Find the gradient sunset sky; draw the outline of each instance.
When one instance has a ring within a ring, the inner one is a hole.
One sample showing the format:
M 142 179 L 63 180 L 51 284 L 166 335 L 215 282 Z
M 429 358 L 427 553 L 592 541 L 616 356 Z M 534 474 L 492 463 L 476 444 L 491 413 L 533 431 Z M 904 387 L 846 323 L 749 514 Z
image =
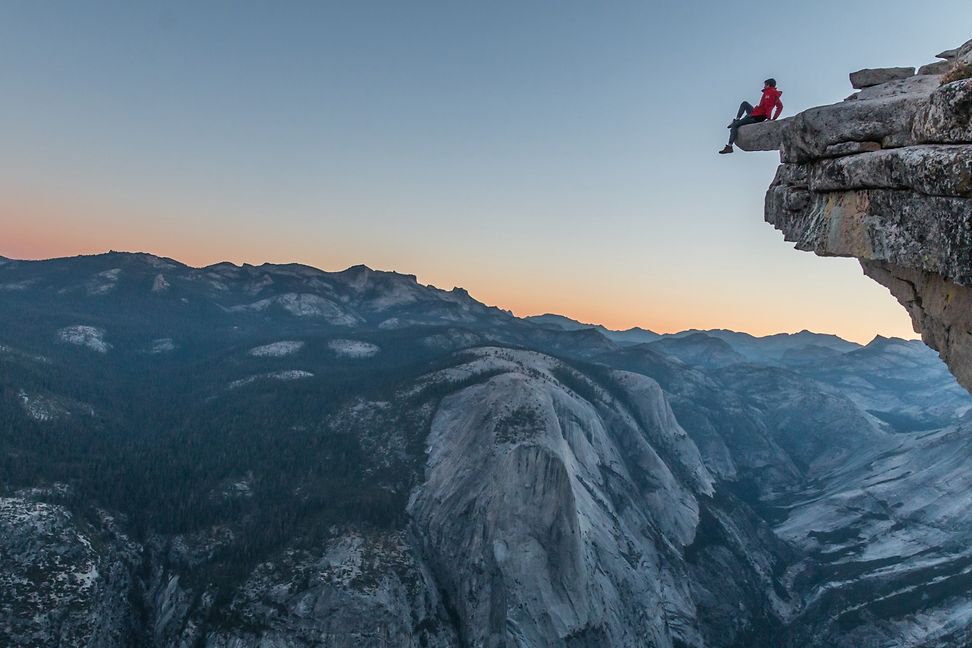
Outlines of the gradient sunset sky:
M 925 7 L 901 0 L 740 3 L 544 1 L 355 2 L 3 2 L 0 17 L 0 256 L 40 258 L 117 250 L 148 251 L 199 266 L 215 262 L 300 262 L 334 271 L 357 263 L 408 273 L 439 287 L 463 286 L 481 300 L 524 315 L 554 312 L 620 329 L 638 325 L 658 331 L 724 327 L 760 334 L 811 329 L 865 342 L 876 334 L 915 337 L 904 311 L 884 289 L 863 276 L 856 261 L 797 253 L 762 219 L 762 199 L 779 158 L 771 153 L 716 156 L 740 99 L 757 100 L 763 78 L 775 76 L 783 92 L 784 116 L 849 95 L 848 71 L 870 66 L 919 65 L 972 37 L 972 2 L 941 0 Z

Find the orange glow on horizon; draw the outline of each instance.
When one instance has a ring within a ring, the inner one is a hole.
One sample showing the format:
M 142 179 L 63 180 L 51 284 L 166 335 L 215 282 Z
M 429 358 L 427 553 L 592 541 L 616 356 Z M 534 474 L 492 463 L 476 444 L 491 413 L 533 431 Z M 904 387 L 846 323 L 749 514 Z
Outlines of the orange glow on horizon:
M 223 230 L 197 215 L 182 215 L 179 219 L 141 212 L 138 219 L 122 215 L 122 208 L 74 202 L 71 206 L 33 199 L 7 200 L 0 208 L 0 224 L 3 232 L 0 255 L 23 259 L 39 259 L 101 253 L 112 250 L 145 252 L 172 258 L 197 268 L 221 261 L 255 264 L 300 262 L 334 272 L 359 263 L 382 269 L 417 275 L 420 282 L 448 289 L 460 284 L 476 299 L 522 316 L 554 313 L 617 330 L 639 326 L 662 334 L 685 330 L 725 328 L 759 336 L 810 329 L 866 344 L 877 334 L 915 339 L 906 318 L 899 318 L 878 331 L 864 312 L 853 318 L 853 303 L 837 312 L 824 312 L 811 304 L 781 305 L 765 296 L 708 294 L 696 296 L 651 285 L 673 283 L 665 279 L 638 285 L 612 285 L 608 278 L 587 277 L 585 282 L 549 276 L 524 280 L 515 267 L 488 267 L 472 259 L 457 265 L 419 250 L 377 245 L 359 249 L 333 243 L 328 247 L 311 241 L 266 237 L 251 229 Z M 888 313 L 904 313 L 888 294 Z M 62 217 L 66 212 L 75 215 L 69 220 Z

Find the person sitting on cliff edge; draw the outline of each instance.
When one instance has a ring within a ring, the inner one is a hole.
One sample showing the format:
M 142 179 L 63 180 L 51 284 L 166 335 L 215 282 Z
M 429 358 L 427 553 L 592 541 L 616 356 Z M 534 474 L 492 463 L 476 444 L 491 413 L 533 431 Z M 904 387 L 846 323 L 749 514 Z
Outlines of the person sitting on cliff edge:
M 744 100 L 740 106 L 735 120 L 728 126 L 730 133 L 728 144 L 718 153 L 723 154 L 734 153 L 733 145 L 737 138 L 739 127 L 744 125 L 758 123 L 768 119 L 776 120 L 782 111 L 783 105 L 780 99 L 782 92 L 776 88 L 776 80 L 771 78 L 764 81 L 764 86 L 761 99 L 755 108 Z

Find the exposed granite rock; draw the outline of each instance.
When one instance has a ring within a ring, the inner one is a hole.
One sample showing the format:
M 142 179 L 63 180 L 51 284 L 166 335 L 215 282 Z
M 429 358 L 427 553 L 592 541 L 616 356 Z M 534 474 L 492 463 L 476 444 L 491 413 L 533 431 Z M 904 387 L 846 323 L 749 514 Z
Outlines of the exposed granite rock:
M 940 73 L 926 73 L 899 80 L 891 81 L 878 85 L 865 88 L 850 97 L 852 99 L 863 100 L 919 93 L 927 95 L 939 87 L 941 79 Z M 952 67 L 949 63 L 947 67 Z
M 128 596 L 133 581 L 132 572 L 137 559 L 136 548 L 116 527 L 114 520 L 103 512 L 93 511 L 90 519 L 82 519 L 64 506 L 44 500 L 57 499 L 63 494 L 53 490 L 32 489 L 0 498 L 0 537 L 4 538 L 0 558 L 0 646 L 96 645 L 110 648 L 130 645 L 128 638 L 136 622 L 136 615 Z
M 749 142 L 779 138 L 782 163 L 766 195 L 765 217 L 797 247 L 824 256 L 858 257 L 867 275 L 884 285 L 906 307 L 925 342 L 938 351 L 962 384 L 972 391 L 972 78 L 941 85 L 938 75 L 908 76 L 909 68 L 890 68 L 882 70 L 865 70 L 850 75 L 854 87 L 868 87 L 844 102 L 810 109 L 791 118 L 782 132 L 748 133 Z M 972 56 L 971 42 L 938 55 L 948 60 Z
M 947 145 L 939 146 L 921 145 L 897 149 L 867 151 L 863 146 L 872 143 L 861 143 L 860 154 L 848 155 L 814 164 L 810 172 L 810 189 L 815 192 L 836 192 L 854 189 L 907 189 L 929 196 L 972 197 L 972 175 L 969 168 L 972 163 L 972 145 Z
M 858 89 L 866 88 L 897 80 L 906 78 L 915 75 L 915 67 L 894 67 L 892 68 L 886 68 L 864 69 L 850 73 L 850 81 L 853 88 Z
M 931 143 L 972 143 L 972 79 L 965 79 L 944 85 L 931 94 L 916 117 L 913 127 L 913 137 L 916 141 Z
M 911 143 L 911 128 L 916 113 L 923 107 L 927 97 L 920 94 L 903 94 L 866 100 L 853 100 L 807 110 L 793 117 L 785 130 L 781 148 L 783 162 L 806 164 L 824 157 L 829 146 L 849 142 L 879 142 L 885 149 Z
M 230 608 L 244 623 L 214 632 L 205 639 L 211 648 L 254 646 L 324 645 L 345 648 L 369 648 L 373 646 L 394 646 L 404 648 L 449 648 L 458 644 L 458 639 L 450 628 L 428 571 L 418 564 L 404 533 L 389 534 L 348 532 L 329 540 L 322 551 L 288 550 L 275 560 L 261 564 L 235 594 Z
M 768 546 L 741 571 L 733 554 L 745 545 L 763 546 L 758 530 L 720 508 L 712 476 L 693 440 L 678 423 L 659 384 L 641 374 L 610 370 L 597 383 L 547 355 L 489 347 L 471 352 L 469 363 L 445 374 L 484 375 L 486 379 L 444 398 L 431 423 L 425 481 L 412 496 L 409 508 L 415 532 L 449 608 L 455 610 L 462 646 L 545 646 L 565 648 L 599 648 L 603 646 L 679 646 L 750 645 L 741 638 L 749 619 L 773 615 L 790 604 L 773 583 L 773 564 L 777 550 Z M 685 552 L 700 559 L 683 564 L 676 558 Z
M 971 39 L 959 47 L 945 50 L 935 56 L 935 58 L 947 60 L 952 60 L 960 57 L 972 51 L 972 39 Z
M 781 146 L 783 133 L 790 119 L 779 119 L 743 126 L 739 128 L 736 144 L 739 148 L 745 151 L 771 151 L 778 150 Z
M 944 74 L 950 68 L 951 64 L 949 60 L 941 60 L 921 66 L 918 70 L 918 75 L 931 75 Z
M 823 157 L 837 157 L 881 150 L 881 144 L 877 142 L 844 142 L 828 146 L 824 151 Z
M 972 54 L 972 39 L 971 39 L 956 49 L 956 54 L 955 58 L 963 59 L 967 59 L 970 54 Z
M 969 288 L 949 280 L 939 274 L 875 261 L 862 261 L 862 266 L 866 275 L 886 286 L 908 311 L 917 329 L 921 331 L 923 340 L 931 347 L 939 350 L 960 383 L 968 387 L 972 383 L 972 292 Z

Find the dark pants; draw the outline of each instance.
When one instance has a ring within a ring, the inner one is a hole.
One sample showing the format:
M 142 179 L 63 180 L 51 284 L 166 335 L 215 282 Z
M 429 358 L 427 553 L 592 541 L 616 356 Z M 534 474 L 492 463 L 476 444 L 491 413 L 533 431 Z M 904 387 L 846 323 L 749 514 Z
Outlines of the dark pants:
M 737 138 L 739 127 L 745 125 L 759 123 L 766 120 L 766 116 L 752 116 L 753 106 L 744 100 L 741 104 L 737 113 L 737 116 L 730 126 L 729 146 L 733 145 Z

